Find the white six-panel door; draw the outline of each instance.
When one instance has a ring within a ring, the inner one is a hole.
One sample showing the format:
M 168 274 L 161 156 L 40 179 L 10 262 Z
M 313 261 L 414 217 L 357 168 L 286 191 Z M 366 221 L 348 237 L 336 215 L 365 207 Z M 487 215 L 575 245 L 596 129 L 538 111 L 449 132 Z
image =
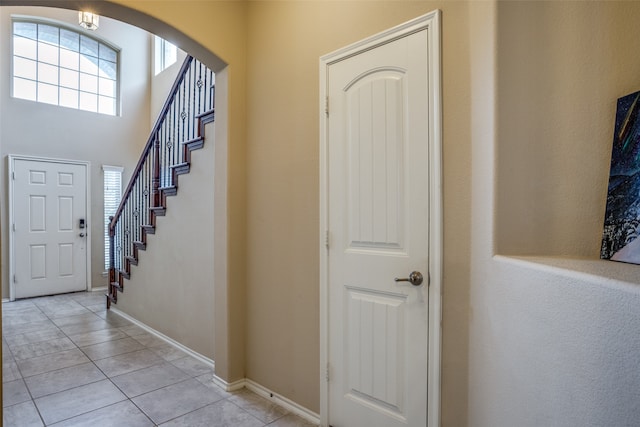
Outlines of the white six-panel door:
M 12 189 L 10 202 L 12 239 L 12 286 L 14 298 L 21 298 L 62 293 L 87 289 L 87 165 L 83 164 L 12 157 L 10 161 L 10 177 Z M 80 225 L 80 219 L 86 221 L 83 229 Z
M 418 25 L 388 37 L 381 42 L 338 54 L 336 59 L 327 59 L 326 77 L 327 111 L 326 125 L 327 291 L 327 424 L 337 427 L 358 427 L 427 426 L 429 378 L 430 368 L 430 308 L 429 275 L 440 275 L 437 263 L 441 255 L 432 235 L 441 233 L 436 210 L 442 208 L 435 197 L 434 170 L 440 171 L 435 128 L 439 93 L 434 93 L 434 72 L 429 63 L 433 55 L 433 28 Z M 422 284 L 394 280 L 408 278 L 413 271 L 423 275 Z M 431 329 L 439 329 L 439 320 Z

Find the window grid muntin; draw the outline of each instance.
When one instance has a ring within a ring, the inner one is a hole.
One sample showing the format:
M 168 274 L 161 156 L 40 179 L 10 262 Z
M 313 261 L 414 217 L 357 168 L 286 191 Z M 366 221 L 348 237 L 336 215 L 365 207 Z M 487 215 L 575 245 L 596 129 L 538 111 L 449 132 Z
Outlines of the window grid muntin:
M 61 26 L 34 21 L 20 20 L 13 20 L 13 29 L 14 65 L 13 70 L 13 97 L 41 102 L 40 89 L 54 84 L 57 88 L 57 101 L 48 103 L 65 107 L 117 116 L 118 96 L 118 54 L 117 50 L 102 42 L 79 32 L 74 31 Z M 16 75 L 16 70 L 15 58 L 35 63 L 36 75 L 34 80 L 21 75 Z M 35 43 L 35 53 L 33 58 L 15 53 L 16 43 L 22 40 L 31 41 Z M 52 79 L 43 80 L 40 75 L 41 69 L 40 64 L 57 67 L 57 76 L 55 84 Z M 35 95 L 22 96 L 16 93 L 16 88 L 21 83 L 29 82 L 35 86 Z M 78 73 L 77 87 L 60 82 L 63 71 Z M 68 64 L 62 65 L 61 57 L 68 52 L 78 54 L 77 68 L 72 68 Z M 95 91 L 81 88 L 80 82 L 83 75 L 95 77 L 96 81 Z M 77 91 L 77 102 L 75 106 L 61 100 L 61 94 L 66 91 Z M 56 48 L 56 59 L 52 61 L 51 56 L 41 59 L 40 50 L 49 46 Z M 80 71 L 83 66 L 83 60 L 95 63 L 95 73 Z M 95 96 L 95 105 L 90 108 L 84 108 L 81 99 L 89 96 Z M 31 26 L 35 26 L 35 32 L 30 35 L 24 29 Z M 77 46 L 73 46 L 68 40 L 77 41 Z M 107 112 L 101 105 L 111 106 Z M 104 70 L 101 65 L 109 67 L 108 72 Z

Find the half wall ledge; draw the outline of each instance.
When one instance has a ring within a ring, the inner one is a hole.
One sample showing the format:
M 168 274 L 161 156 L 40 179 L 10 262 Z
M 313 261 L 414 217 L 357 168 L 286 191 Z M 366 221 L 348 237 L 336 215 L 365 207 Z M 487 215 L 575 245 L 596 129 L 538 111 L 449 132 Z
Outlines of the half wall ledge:
M 499 263 L 505 263 L 528 269 L 536 270 L 563 277 L 575 279 L 589 283 L 608 287 L 614 289 L 636 294 L 640 293 L 640 265 L 630 264 L 607 260 L 587 258 L 556 257 L 544 256 L 514 256 L 494 255 L 493 260 Z

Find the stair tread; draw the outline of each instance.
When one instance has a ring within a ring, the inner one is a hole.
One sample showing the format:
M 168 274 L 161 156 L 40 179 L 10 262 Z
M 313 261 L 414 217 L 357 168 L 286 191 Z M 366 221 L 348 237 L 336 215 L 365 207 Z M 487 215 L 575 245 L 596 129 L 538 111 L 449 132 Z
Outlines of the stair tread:
M 213 108 L 211 109 L 196 115 L 195 117 L 199 119 L 204 117 L 207 116 L 213 116 L 215 112 L 215 108 Z
M 179 175 L 185 174 L 190 172 L 190 163 L 188 162 L 185 162 L 174 165 L 170 166 L 170 168 L 174 171 L 172 172 L 176 174 Z
M 142 225 L 141 227 L 144 231 L 145 233 L 150 234 L 155 234 L 155 226 L 151 225 Z
M 191 164 L 188 162 L 183 162 L 181 163 L 180 163 L 170 166 L 170 168 L 178 168 L 186 166 L 188 166 Z
M 166 208 L 164 207 L 151 207 L 153 208 L 149 208 L 149 210 L 158 216 L 164 216 L 166 212 Z
M 204 145 L 204 137 L 200 137 L 198 138 L 183 142 L 182 144 L 190 151 L 196 150 L 202 148 Z
M 138 259 L 132 256 L 127 256 L 124 258 L 130 262 L 130 264 L 137 265 L 138 265 Z
M 203 136 L 199 136 L 194 138 L 193 138 L 189 140 L 183 141 L 182 144 L 186 144 L 185 145 L 196 142 L 199 142 L 205 138 Z
M 159 188 L 160 191 L 166 196 L 173 196 L 177 194 L 177 186 L 175 185 L 171 185 L 173 186 L 167 186 Z

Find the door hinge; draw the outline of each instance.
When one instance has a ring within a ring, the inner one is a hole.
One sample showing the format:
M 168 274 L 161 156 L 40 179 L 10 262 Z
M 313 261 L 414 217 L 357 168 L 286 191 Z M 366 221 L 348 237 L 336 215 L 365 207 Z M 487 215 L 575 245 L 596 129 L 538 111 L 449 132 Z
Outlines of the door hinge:
M 16 226 L 14 222 L 12 225 L 12 229 L 15 233 L 16 229 Z
M 326 366 L 325 378 L 326 382 L 329 382 L 330 380 L 330 366 L 328 362 Z
M 16 283 L 17 283 L 17 279 L 15 274 L 13 277 L 13 282 Z
M 15 173 L 16 172 L 12 171 L 12 180 L 15 180 Z
M 330 245 L 330 234 L 329 230 L 326 230 L 325 233 L 325 245 L 326 249 L 329 249 Z
M 327 95 L 325 98 L 325 112 L 326 116 L 329 116 L 329 98 Z

